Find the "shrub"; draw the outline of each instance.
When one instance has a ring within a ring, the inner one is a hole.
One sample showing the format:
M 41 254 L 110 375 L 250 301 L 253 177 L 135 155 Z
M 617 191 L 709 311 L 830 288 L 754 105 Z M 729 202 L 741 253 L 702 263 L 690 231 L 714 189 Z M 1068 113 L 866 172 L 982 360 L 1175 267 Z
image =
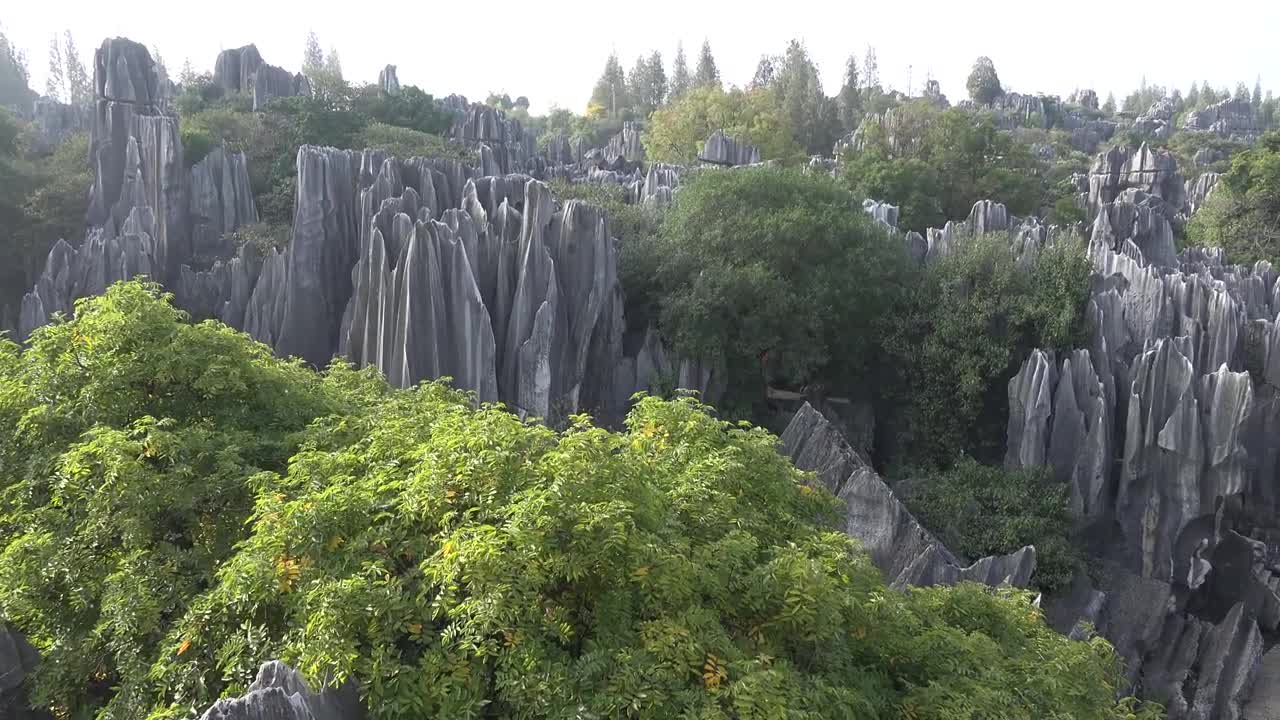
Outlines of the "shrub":
M 966 456 L 946 472 L 926 475 L 909 483 L 903 498 L 911 512 L 950 549 L 972 561 L 984 556 L 1013 552 L 1027 545 L 1035 545 L 1037 566 L 1033 581 L 1043 591 L 1050 592 L 1067 587 L 1078 572 L 1086 570 L 1085 555 L 1072 542 L 1073 523 L 1068 504 L 1069 491 L 1065 484 L 1054 482 L 1045 468 L 1004 469 L 998 466 L 984 466 Z
M 524 422 L 499 407 L 475 408 L 470 398 L 439 383 L 396 392 L 372 375 L 336 366 L 323 375 L 272 357 L 266 347 L 213 322 L 191 326 L 154 291 L 133 282 L 78 305 L 76 319 L 39 329 L 28 352 L 0 342 L 0 499 L 0 613 L 29 637 L 45 657 L 34 674 L 34 697 L 67 717 L 185 718 L 221 695 L 242 692 L 260 661 L 283 657 L 315 681 L 357 680 L 373 718 L 434 717 L 912 717 L 925 719 L 1003 717 L 1130 718 L 1134 702 L 1115 702 L 1122 679 L 1118 659 L 1105 641 L 1073 642 L 1047 628 L 1027 593 L 973 586 L 892 592 L 847 536 L 830 529 L 839 503 L 776 453 L 773 435 L 718 421 L 694 401 L 641 400 L 621 433 L 597 429 L 581 416 L 563 433 Z
M 362 148 L 379 148 L 400 159 L 407 159 L 413 157 L 438 157 L 455 158 L 475 163 L 474 153 L 457 144 L 446 142 L 444 138 L 416 130 L 375 122 L 363 129 L 355 139 L 356 146 Z

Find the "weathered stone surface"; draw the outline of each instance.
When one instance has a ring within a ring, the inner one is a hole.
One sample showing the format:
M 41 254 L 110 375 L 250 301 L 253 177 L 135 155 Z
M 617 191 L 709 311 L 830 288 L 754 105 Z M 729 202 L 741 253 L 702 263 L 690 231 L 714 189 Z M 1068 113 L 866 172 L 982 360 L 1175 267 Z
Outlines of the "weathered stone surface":
M 733 137 L 725 135 L 722 131 L 716 130 L 709 136 L 699 157 L 701 161 L 718 165 L 729 166 L 737 166 L 754 164 L 760 162 L 760 152 L 755 146 Z
M 7 720 L 51 720 L 52 715 L 46 712 L 30 708 L 24 683 L 39 663 L 39 657 L 37 653 L 20 633 L 0 624 L 0 718 Z
M 1206 172 L 1199 175 L 1193 180 L 1187 182 L 1186 189 L 1186 210 L 1188 215 L 1194 214 L 1200 209 L 1216 187 L 1220 177 L 1218 173 Z
M 1166 150 L 1153 151 L 1145 143 L 1136 150 L 1118 146 L 1098 156 L 1089 173 L 1089 190 L 1088 205 L 1091 219 L 1097 214 L 1105 204 L 1116 201 L 1126 189 L 1136 189 L 1161 199 L 1176 212 L 1181 209 L 1185 201 L 1185 186 L 1174 156 Z
M 218 258 L 230 256 L 233 250 L 227 235 L 241 226 L 257 222 L 258 216 L 251 189 L 246 160 L 244 154 L 230 152 L 218 145 L 206 157 L 191 168 L 188 189 L 189 206 L 188 210 L 191 227 L 191 249 L 193 257 Z
M 201 715 L 201 720 L 362 720 L 367 716 L 359 701 L 358 692 L 351 682 L 339 689 L 325 689 L 314 693 L 298 672 L 279 661 L 269 661 L 260 667 L 256 678 L 242 697 L 219 700 Z
M 70 105 L 46 98 L 35 100 L 32 119 L 32 125 L 34 129 L 32 146 L 29 150 L 35 154 L 44 154 L 52 152 L 59 144 L 75 133 L 86 131 L 91 127 L 93 114 L 89 107 Z
M 1168 207 L 1163 201 L 1142 191 L 1129 189 L 1114 200 L 1098 206 L 1091 230 L 1091 243 L 1104 245 L 1113 251 L 1121 251 L 1126 242 L 1132 242 L 1141 252 L 1144 259 L 1161 266 L 1172 266 L 1177 264 L 1175 240 Z
M 526 134 L 522 126 L 517 120 L 508 118 L 502 110 L 480 103 L 469 103 L 462 96 L 451 96 L 442 102 L 442 106 L 454 113 L 455 117 L 448 135 L 472 148 L 477 148 L 482 144 L 489 147 L 496 164 L 496 175 L 521 171 L 525 168 L 528 158 L 534 153 L 534 138 Z
M 900 211 L 898 206 L 891 205 L 887 203 L 866 199 L 863 203 L 863 209 L 873 218 L 890 229 L 897 229 Z
M 1223 137 L 1234 137 L 1251 138 L 1261 134 L 1265 129 L 1261 122 L 1256 109 L 1248 100 L 1227 99 L 1201 110 L 1188 113 L 1183 124 L 1184 130 L 1211 132 Z
M 1167 140 L 1174 130 L 1173 123 L 1176 112 L 1176 108 L 1172 100 L 1168 98 L 1163 98 L 1153 103 L 1146 111 L 1135 119 L 1133 127 L 1137 132 L 1157 140 Z
M 213 77 L 214 84 L 226 92 L 239 93 L 253 93 L 256 73 L 264 63 L 262 56 L 254 44 L 220 52 L 215 62 Z
M 841 499 L 846 507 L 846 532 L 860 541 L 892 586 L 951 584 L 965 580 L 995 585 L 1007 582 L 1016 586 L 1027 586 L 1035 566 L 1035 550 L 1029 546 L 1009 555 L 984 558 L 966 567 L 926 530 L 920 525 L 884 482 L 817 410 L 806 402 L 793 418 L 781 437 L 781 449 L 800 469 L 818 472 L 818 480 Z
M 272 65 L 262 64 L 255 72 L 252 86 L 253 98 L 253 110 L 258 111 L 263 110 L 272 99 L 281 97 L 310 96 L 312 91 L 309 81 L 301 73 L 293 74 L 282 68 Z
M 399 94 L 401 87 L 398 79 L 396 65 L 388 64 L 379 72 L 378 83 L 379 89 L 383 92 L 392 95 Z
M 644 150 L 641 141 L 641 131 L 638 124 L 627 121 L 622 124 L 620 131 L 613 136 L 603 150 L 603 157 L 606 167 L 613 169 L 630 169 L 644 160 Z

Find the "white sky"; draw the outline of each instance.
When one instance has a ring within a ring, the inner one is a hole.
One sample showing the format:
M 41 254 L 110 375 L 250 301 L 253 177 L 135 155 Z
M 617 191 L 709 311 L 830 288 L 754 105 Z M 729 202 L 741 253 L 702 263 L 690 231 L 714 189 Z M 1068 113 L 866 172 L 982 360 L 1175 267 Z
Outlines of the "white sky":
M 34 89 L 43 92 L 50 34 L 70 28 L 88 67 L 103 37 L 122 35 L 157 48 L 175 76 L 187 57 L 197 70 L 211 70 L 218 51 L 255 42 L 267 62 L 295 71 L 300 67 L 305 35 L 314 29 L 324 47 L 337 47 L 348 80 L 374 82 L 382 65 L 396 63 L 401 83 L 417 85 L 438 97 L 456 92 L 481 101 L 490 90 L 528 96 L 535 114 L 555 104 L 581 112 L 610 50 L 616 50 L 628 70 L 638 54 L 660 49 L 669 68 L 678 41 L 683 41 L 692 71 L 703 38 L 709 39 L 725 84 L 748 83 L 761 53 L 780 53 L 790 38 L 801 38 L 821 68 L 826 94 L 836 94 L 847 55 L 856 51 L 860 65 L 868 43 L 876 47 L 883 86 L 906 90 L 909 65 L 916 95 L 930 72 L 953 102 L 965 96 L 964 81 L 975 57 L 990 55 L 1007 90 L 1068 95 L 1074 88 L 1094 87 L 1103 99 L 1110 90 L 1120 99 L 1142 81 L 1186 89 L 1194 81 L 1233 88 L 1240 81 L 1280 90 L 1279 0 L 1164 0 L 1148 7 L 1119 3 L 1001 0 L 978 2 L 907 0 L 862 3 L 804 0 L 701 2 L 697 0 L 645 0 L 630 3 L 439 0 L 405 2 L 229 0 L 201 3 L 149 0 L 60 0 L 8 0 L 0 11 L 2 30 L 28 55 Z

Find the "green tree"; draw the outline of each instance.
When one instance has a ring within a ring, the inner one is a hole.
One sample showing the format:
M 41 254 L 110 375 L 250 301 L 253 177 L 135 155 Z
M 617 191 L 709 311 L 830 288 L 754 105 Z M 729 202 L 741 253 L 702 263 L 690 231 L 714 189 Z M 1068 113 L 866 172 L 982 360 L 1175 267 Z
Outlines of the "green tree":
M 777 453 L 775 436 L 717 420 L 695 401 L 640 400 L 621 433 L 597 429 L 581 416 L 563 433 L 523 421 L 500 407 L 475 407 L 470 398 L 439 383 L 395 392 L 373 375 L 336 366 L 323 375 L 272 357 L 265 347 L 214 323 L 190 324 L 152 291 L 134 282 L 80 304 L 74 320 L 42 328 L 28 351 L 0 343 L 0 544 L 0 612 L 43 653 L 32 687 L 36 701 L 74 717 L 179 718 L 244 689 L 260 661 L 284 657 L 314 681 L 357 681 L 372 718 L 501 716 L 506 717 L 914 717 L 923 720 L 992 717 L 1154 718 L 1155 710 L 1115 699 L 1123 680 L 1117 656 L 1103 639 L 1073 642 L 1049 629 L 1025 592 L 976 585 L 891 592 L 869 561 L 835 526 L 839 503 Z
M 46 79 L 46 96 L 55 100 L 61 100 L 67 96 L 65 85 L 65 63 L 62 56 L 62 52 L 58 36 L 56 32 L 51 38 L 49 57 L 48 73 Z
M 704 39 L 693 80 L 693 87 L 721 87 L 720 74 L 715 62 L 708 40 Z
M 302 72 L 306 77 L 311 86 L 313 96 L 331 106 L 335 107 L 345 102 L 350 94 L 351 90 L 350 86 L 343 77 L 340 58 L 336 50 L 332 46 L 326 54 L 322 50 L 315 32 L 309 32 L 306 39 Z
M 1089 298 L 1089 264 L 1080 242 L 1065 239 L 1041 251 L 1031 268 L 1019 267 L 1005 236 L 998 233 L 962 239 L 959 252 L 928 267 L 923 281 L 915 284 L 890 337 L 889 365 L 902 374 L 882 399 L 896 445 L 885 452 L 891 465 L 947 468 L 964 453 L 983 462 L 998 462 L 1002 457 L 1008 413 L 1007 384 L 1032 349 L 1069 350 L 1085 342 L 1085 312 Z
M 10 42 L 6 35 L 0 29 L 0 108 L 7 106 L 26 107 L 33 99 L 33 94 L 28 85 L 29 75 L 25 54 Z
M 950 549 L 971 561 L 988 555 L 1009 553 L 1031 544 L 1036 547 L 1036 570 L 1032 580 L 1042 591 L 1051 592 L 1067 588 L 1076 574 L 1087 569 L 1084 555 L 1073 543 L 1073 520 L 1069 507 L 1069 491 L 1066 485 L 1055 481 L 1044 468 L 1005 469 L 999 466 L 984 466 L 966 456 L 947 472 L 927 474 L 899 485 L 904 501 L 913 514 Z
M 678 43 L 675 57 L 672 68 L 672 74 L 668 99 L 673 102 L 686 92 L 692 85 L 685 54 L 682 43 Z
M 1115 114 L 1116 110 L 1116 102 L 1114 94 L 1115 93 L 1109 92 L 1105 101 L 1102 107 L 1102 112 L 1107 116 L 1111 116 Z
M 642 139 L 647 156 L 651 161 L 689 164 L 695 162 L 710 134 L 718 129 L 758 146 L 763 159 L 795 160 L 802 156 L 801 148 L 796 144 L 789 117 L 782 111 L 773 92 L 769 90 L 744 91 L 735 88 L 727 92 L 717 87 L 702 87 L 689 90 L 671 103 L 653 113 Z
M 847 131 L 855 130 L 862 118 L 862 99 L 860 89 L 860 79 L 856 55 L 851 53 L 847 60 L 841 88 L 837 98 L 841 126 Z
M 766 382 L 796 387 L 815 382 L 847 388 L 854 379 L 873 377 L 878 365 L 880 322 L 898 302 L 900 289 L 907 285 L 908 262 L 903 243 L 883 232 L 861 209 L 861 203 L 830 178 L 768 168 L 707 172 L 682 188 L 662 228 L 657 256 L 661 257 L 662 329 L 679 351 L 725 369 L 736 401 L 749 403 L 763 398 Z
M 988 57 L 982 56 L 976 60 L 966 83 L 966 87 L 972 100 L 980 105 L 989 106 L 1004 93 L 997 73 L 993 63 Z
M 1280 129 L 1265 134 L 1259 143 L 1233 157 L 1230 170 L 1224 175 L 1206 203 L 1192 218 L 1187 228 L 1188 240 L 1191 244 L 1222 247 L 1232 263 L 1251 264 L 1260 260 L 1280 262 Z
M 789 44 L 777 68 L 775 79 L 772 84 L 783 110 L 787 114 L 798 144 L 810 155 L 828 153 L 838 136 L 840 128 L 837 108 L 824 94 L 818 70 L 801 42 L 793 39 Z
M 631 97 L 626 78 L 625 73 L 616 53 L 611 53 L 606 62 L 605 67 L 592 92 L 590 103 L 603 108 L 612 117 L 619 117 L 631 104 Z
M 66 68 L 66 81 L 68 92 L 68 103 L 78 106 L 89 106 L 94 101 L 94 95 L 91 86 L 91 78 L 80 55 L 71 33 L 68 29 L 64 34 L 64 49 L 63 56 Z

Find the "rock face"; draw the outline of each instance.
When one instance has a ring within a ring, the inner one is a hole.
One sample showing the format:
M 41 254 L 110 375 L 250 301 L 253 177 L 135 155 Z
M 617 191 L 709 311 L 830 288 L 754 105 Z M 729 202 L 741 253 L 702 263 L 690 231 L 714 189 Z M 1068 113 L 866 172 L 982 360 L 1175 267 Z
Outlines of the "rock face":
M 301 73 L 293 74 L 282 68 L 271 65 L 262 64 L 257 70 L 254 75 L 252 87 L 253 97 L 253 110 L 258 111 L 263 110 L 273 98 L 283 97 L 310 96 L 312 91 L 309 81 Z
M 52 716 L 45 712 L 30 709 L 24 685 L 27 678 L 39 662 L 38 655 L 21 634 L 4 626 L 0 626 L 0 718 L 7 720 L 52 720 Z
M 480 103 L 468 103 L 466 98 L 456 95 L 443 99 L 442 106 L 452 112 L 455 117 L 448 135 L 470 147 L 479 149 L 483 158 L 486 153 L 491 154 L 492 160 L 481 168 L 481 175 L 500 175 L 524 170 L 534 152 L 534 137 L 526 134 L 519 121 L 507 117 L 502 110 Z
M 199 717 L 203 720 L 363 720 L 366 714 L 359 701 L 355 686 L 347 685 L 340 689 L 326 689 L 318 693 L 312 692 L 298 672 L 278 661 L 263 663 L 245 695 L 237 698 L 219 700 Z
M 844 502 L 846 507 L 846 532 L 860 541 L 892 586 L 899 588 L 910 586 L 947 585 L 963 581 L 974 581 L 994 585 L 1006 583 L 1025 588 L 1035 568 L 1035 549 L 1029 546 L 1009 555 L 986 557 L 966 566 L 920 525 L 866 461 L 855 452 L 826 418 L 806 402 L 793 418 L 781 437 L 782 452 L 790 457 L 798 469 L 815 472 L 819 482 Z
M 1104 205 L 1118 199 L 1125 190 L 1133 189 L 1140 190 L 1147 195 L 1159 198 L 1171 208 L 1170 217 L 1181 210 L 1185 202 L 1185 184 L 1173 155 L 1166 150 L 1153 151 L 1145 143 L 1133 151 L 1125 147 L 1118 147 L 1098 156 L 1089 174 L 1088 210 L 1090 219 L 1095 217 Z
M 1221 175 L 1210 171 L 1201 174 L 1191 181 L 1187 181 L 1186 190 L 1186 196 L 1187 200 L 1186 209 L 1188 217 L 1200 209 L 1216 187 Z
M 1183 124 L 1184 130 L 1210 132 L 1226 138 L 1236 137 L 1246 139 L 1258 136 L 1265 130 L 1254 106 L 1247 100 L 1236 100 L 1228 99 L 1217 103 L 1205 109 L 1188 113 Z
M 219 145 L 191 169 L 188 190 L 188 215 L 191 226 L 191 250 L 194 257 L 220 258 L 230 256 L 233 250 L 226 238 L 226 234 L 232 232 L 241 226 L 257 222 L 258 217 L 251 189 L 246 160 L 243 153 L 231 153 Z
M 397 69 L 395 65 L 388 64 L 379 72 L 378 83 L 379 89 L 383 92 L 391 95 L 395 95 L 399 93 L 401 88 L 397 75 Z
M 1277 431 L 1280 374 L 1271 371 L 1271 360 L 1280 356 L 1275 272 L 1267 262 L 1250 267 L 1229 266 L 1220 251 L 1192 249 L 1175 256 L 1162 211 L 1166 204 L 1131 188 L 1103 206 L 1095 222 L 1089 254 L 1095 273 L 1088 317 L 1092 337 L 1088 347 L 1061 359 L 1035 351 L 1009 386 L 1009 466 L 1046 465 L 1071 487 L 1072 506 L 1110 568 L 1099 588 L 1084 587 L 1059 600 L 1056 625 L 1066 632 L 1079 620 L 1091 620 L 1127 660 L 1129 680 L 1145 696 L 1167 704 L 1170 718 L 1240 718 L 1262 655 L 1262 635 L 1280 627 L 1280 529 L 1276 528 L 1279 474 L 1273 434 Z
M 1154 103 L 1142 114 L 1135 119 L 1133 128 L 1142 134 L 1157 140 L 1167 140 L 1174 131 L 1173 123 L 1176 110 L 1172 100 L 1168 98 L 1162 98 Z
M 722 131 L 718 130 L 711 134 L 705 143 L 703 151 L 699 157 L 700 161 L 725 166 L 737 166 L 754 164 L 760 162 L 760 156 L 759 151 L 755 146 L 726 135 Z
M 635 123 L 626 120 L 619 132 L 613 136 L 603 150 L 603 157 L 606 167 L 613 169 L 623 169 L 635 166 L 644 161 L 644 150 L 641 141 L 641 134 L 639 126 Z
M 51 152 L 68 137 L 76 133 L 88 130 L 92 123 L 92 113 L 88 107 L 70 105 L 46 98 L 35 100 L 32 119 L 34 130 L 32 153 L 43 154 Z
M 246 46 L 220 52 L 215 62 L 213 80 L 215 85 L 230 93 L 252 92 L 257 71 L 264 63 L 261 55 L 255 45 L 251 44 Z

